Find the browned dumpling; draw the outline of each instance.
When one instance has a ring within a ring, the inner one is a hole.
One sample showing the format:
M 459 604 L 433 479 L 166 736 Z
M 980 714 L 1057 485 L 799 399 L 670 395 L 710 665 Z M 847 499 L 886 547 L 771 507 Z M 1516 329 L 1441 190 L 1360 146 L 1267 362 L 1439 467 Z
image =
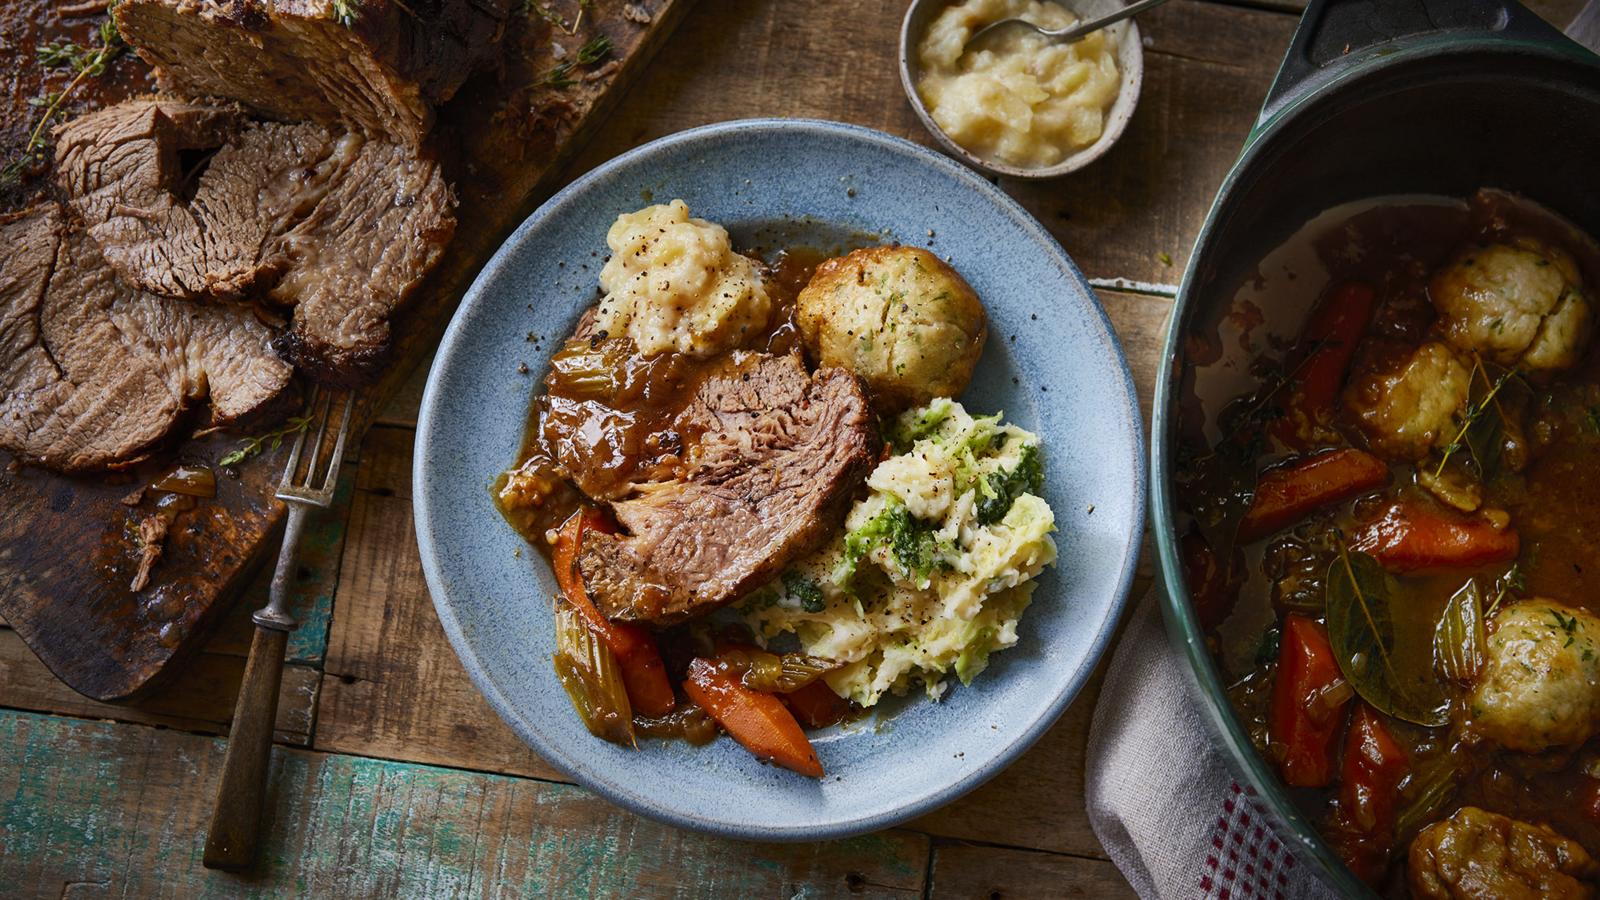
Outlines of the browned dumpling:
M 1429 900 L 1449 898 L 1482 898 L 1486 900 L 1555 900 L 1593 897 L 1600 880 L 1600 867 L 1581 846 L 1545 826 L 1526 823 L 1474 807 L 1466 807 L 1423 830 L 1412 843 L 1409 854 L 1409 879 L 1413 897 Z
M 808 351 L 820 365 L 845 367 L 866 381 L 881 412 L 892 412 L 923 404 L 937 397 L 958 397 L 972 376 L 987 335 L 986 315 L 976 293 L 952 267 L 927 250 L 909 247 L 872 247 L 824 262 L 798 297 L 798 322 Z
M 1469 400 L 1471 371 L 1445 343 L 1435 341 L 1426 343 L 1395 364 L 1355 376 L 1345 391 L 1344 402 L 1357 421 L 1374 451 L 1388 458 L 1409 461 L 1423 460 L 1434 447 L 1448 444 L 1457 430 L 1456 417 Z
M 1487 661 L 1468 700 L 1473 729 L 1502 747 L 1535 753 L 1556 747 L 1576 747 L 1591 738 L 1600 726 L 1600 619 L 1585 611 L 1543 598 L 1534 598 L 1507 605 L 1495 616 L 1494 629 L 1487 642 Z

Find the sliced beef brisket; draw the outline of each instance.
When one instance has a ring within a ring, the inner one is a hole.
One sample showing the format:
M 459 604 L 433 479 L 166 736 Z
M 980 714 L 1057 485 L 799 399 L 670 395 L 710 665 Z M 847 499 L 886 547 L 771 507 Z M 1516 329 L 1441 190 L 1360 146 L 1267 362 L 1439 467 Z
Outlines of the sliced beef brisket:
M 261 0 L 122 0 L 113 10 L 121 34 L 158 72 L 163 88 L 183 96 L 232 98 L 271 118 L 289 121 L 311 120 L 327 125 L 347 122 L 361 132 L 417 145 L 433 123 L 433 107 L 452 96 L 470 72 L 496 55 L 510 6 L 509 0 Z
M 878 439 L 872 412 L 858 379 L 841 369 L 823 369 L 809 376 L 798 357 L 748 354 L 732 363 L 728 372 L 707 379 L 677 421 L 677 431 L 692 437 L 687 479 L 645 486 L 636 497 L 611 504 L 625 535 L 591 535 L 578 561 L 591 597 L 607 616 L 621 620 L 675 623 L 725 605 L 779 575 L 783 568 L 824 541 L 877 457 Z
M 81 231 L 69 228 L 59 207 L 49 203 L 0 219 L 0 238 L 11 252 L 0 260 L 0 448 L 61 471 L 97 470 L 135 461 L 169 435 L 188 410 L 208 404 L 212 423 L 223 424 L 265 411 L 289 389 L 293 370 L 268 348 L 271 332 L 243 306 L 205 305 L 159 297 L 129 288 L 106 264 L 93 241 Z
M 318 126 L 279 126 L 245 129 L 246 119 L 238 107 L 145 98 L 122 103 L 70 121 L 57 130 L 55 179 L 73 210 L 123 279 L 144 290 L 171 297 L 247 298 L 275 282 L 288 263 L 274 240 L 294 225 L 318 166 L 332 154 L 334 139 Z
M 386 358 L 390 338 L 389 317 L 438 260 L 455 232 L 454 196 L 435 162 L 419 159 L 414 149 L 380 141 L 365 141 L 332 181 L 324 199 L 284 237 L 283 246 L 293 264 L 270 294 L 277 302 L 294 305 L 293 326 L 277 340 L 280 351 L 298 366 L 324 381 L 353 381 L 373 372 Z
M 133 286 L 167 297 L 232 300 L 266 297 L 293 310 L 293 325 L 279 344 L 286 357 L 321 380 L 349 383 L 368 375 L 386 355 L 389 316 L 438 258 L 454 231 L 453 197 L 436 163 L 419 157 L 415 148 L 328 130 L 316 124 L 250 123 L 235 106 L 140 98 L 73 120 L 58 131 L 56 178 L 70 205 L 117 272 Z

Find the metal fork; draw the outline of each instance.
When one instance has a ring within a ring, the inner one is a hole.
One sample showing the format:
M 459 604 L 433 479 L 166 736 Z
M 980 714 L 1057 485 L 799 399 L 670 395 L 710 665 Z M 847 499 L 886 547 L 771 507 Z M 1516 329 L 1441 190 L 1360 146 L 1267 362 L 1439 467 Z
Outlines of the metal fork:
M 972 33 L 964 46 L 973 46 L 982 38 L 1008 28 L 1021 27 L 1033 31 L 1062 44 L 1068 44 L 1080 41 L 1089 34 L 1167 2 L 1167 0 L 1139 0 L 1122 8 L 1090 21 L 1082 21 L 1061 29 L 1048 29 L 1023 19 L 1014 17 L 998 20 Z M 1067 3 L 1068 8 L 1076 12 L 1071 3 Z
M 233 718 L 218 791 L 204 849 L 203 864 L 212 869 L 241 869 L 251 866 L 255 860 L 287 637 L 298 624 L 286 608 L 296 568 L 301 533 L 311 508 L 331 505 L 354 406 L 354 394 L 317 389 L 313 393 L 309 406 L 311 422 L 296 436 L 275 496 L 288 505 L 287 521 L 267 604 L 252 615 L 256 627 Z M 330 421 L 341 406 L 337 428 L 330 432 Z

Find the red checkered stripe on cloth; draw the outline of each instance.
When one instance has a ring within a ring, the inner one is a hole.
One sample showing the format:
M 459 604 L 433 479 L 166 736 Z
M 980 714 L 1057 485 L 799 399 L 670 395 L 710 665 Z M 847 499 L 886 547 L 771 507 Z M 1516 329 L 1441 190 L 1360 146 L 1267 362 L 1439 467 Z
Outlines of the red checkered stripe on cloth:
M 1235 782 L 1231 784 L 1215 823 L 1199 881 L 1200 897 L 1218 900 L 1287 900 L 1289 873 L 1298 863 L 1287 846 L 1275 833 L 1269 816 L 1254 798 L 1254 790 L 1243 788 Z

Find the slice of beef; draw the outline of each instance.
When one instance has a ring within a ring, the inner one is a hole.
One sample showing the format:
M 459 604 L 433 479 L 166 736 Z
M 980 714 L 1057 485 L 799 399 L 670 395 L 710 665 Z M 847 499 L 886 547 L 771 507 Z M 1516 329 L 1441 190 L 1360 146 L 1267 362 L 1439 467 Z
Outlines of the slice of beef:
M 163 88 L 181 96 L 232 98 L 271 118 L 289 121 L 311 120 L 327 125 L 345 123 L 368 135 L 387 136 L 411 145 L 419 144 L 433 122 L 433 108 L 453 95 L 468 75 L 482 63 L 496 59 L 511 0 L 122 0 L 113 10 L 121 35 L 157 71 Z
M 841 368 L 823 369 L 809 376 L 797 356 L 745 355 L 725 373 L 707 379 L 678 420 L 678 431 L 697 438 L 691 448 L 687 479 L 645 486 L 638 496 L 611 504 L 624 535 L 591 534 L 578 561 L 591 598 L 609 618 L 669 625 L 702 614 L 738 599 L 779 575 L 785 566 L 819 546 L 841 519 L 855 491 L 877 459 L 878 435 L 866 396 L 857 378 Z
M 237 106 L 140 98 L 71 120 L 57 131 L 55 179 L 72 208 L 118 273 L 135 287 L 165 296 L 242 299 L 271 286 L 289 263 L 276 239 L 291 228 L 317 198 L 337 140 L 318 125 L 246 127 L 247 119 Z
M 439 259 L 455 231 L 454 196 L 435 162 L 418 158 L 414 149 L 391 143 L 367 140 L 332 180 L 326 195 L 282 240 L 292 265 L 270 294 L 277 302 L 294 305 L 293 326 L 275 342 L 281 354 L 321 381 L 351 383 L 373 373 L 388 355 L 391 316 Z
M 268 347 L 273 332 L 243 306 L 197 304 L 136 291 L 120 281 L 84 232 L 69 227 L 60 207 L 52 203 L 0 218 L 0 239 L 10 252 L 0 260 L 0 446 L 25 460 L 68 472 L 109 468 L 137 461 L 171 434 L 193 409 L 208 405 L 211 424 L 226 424 L 273 410 L 290 389 L 292 369 Z
M 315 124 L 251 123 L 236 106 L 140 98 L 71 121 L 58 131 L 56 177 L 62 193 L 117 272 L 133 286 L 162 296 L 215 300 L 267 299 L 293 309 L 293 326 L 278 345 L 285 357 L 321 380 L 352 384 L 373 372 L 387 353 L 390 315 L 438 259 L 454 231 L 453 196 L 437 164 L 413 148 L 352 133 L 336 133 Z

